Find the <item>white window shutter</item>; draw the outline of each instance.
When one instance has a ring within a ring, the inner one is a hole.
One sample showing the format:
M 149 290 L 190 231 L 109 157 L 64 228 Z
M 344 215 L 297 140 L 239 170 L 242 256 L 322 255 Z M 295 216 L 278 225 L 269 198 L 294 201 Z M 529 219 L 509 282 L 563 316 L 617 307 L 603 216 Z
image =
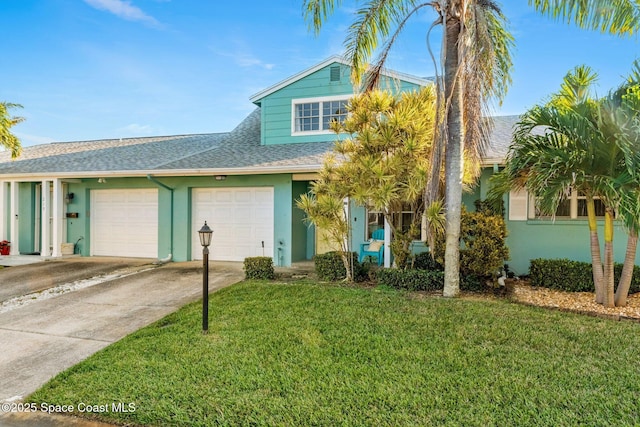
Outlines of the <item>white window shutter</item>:
M 528 218 L 528 202 L 529 198 L 528 194 L 526 190 L 520 189 L 522 190 L 514 190 L 510 191 L 509 196 L 509 220 L 514 221 L 526 221 Z

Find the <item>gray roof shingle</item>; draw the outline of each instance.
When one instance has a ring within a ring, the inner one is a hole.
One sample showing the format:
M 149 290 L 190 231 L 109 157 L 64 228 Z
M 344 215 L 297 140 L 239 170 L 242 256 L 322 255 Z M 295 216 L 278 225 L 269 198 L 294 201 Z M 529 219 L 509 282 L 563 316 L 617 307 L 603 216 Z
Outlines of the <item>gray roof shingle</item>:
M 512 115 L 508 116 L 493 116 L 493 128 L 490 134 L 490 144 L 484 156 L 486 160 L 495 161 L 503 161 L 506 157 L 507 153 L 512 142 L 512 137 L 515 126 L 519 120 L 520 116 L 516 115 Z
M 314 170 L 320 169 L 324 155 L 332 149 L 333 143 L 327 142 L 269 145 L 260 145 L 260 108 L 257 108 L 231 132 L 225 133 L 121 139 L 58 143 L 27 147 L 19 158 L 11 162 L 9 152 L 0 152 L 0 175 L 63 174 L 67 175 L 106 172 L 156 173 L 195 170 L 216 170 L 267 171 L 271 169 L 296 171 L 301 169 Z M 511 141 L 512 130 L 519 116 L 495 117 L 490 146 L 486 154 L 487 160 L 504 159 Z

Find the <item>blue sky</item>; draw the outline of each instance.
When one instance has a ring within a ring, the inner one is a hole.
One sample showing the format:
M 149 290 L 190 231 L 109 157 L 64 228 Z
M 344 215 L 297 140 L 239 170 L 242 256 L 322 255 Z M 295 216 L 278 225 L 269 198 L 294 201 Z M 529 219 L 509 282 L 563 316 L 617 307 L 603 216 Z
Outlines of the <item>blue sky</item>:
M 0 26 L 3 30 L 3 47 L 0 53 L 0 100 L 22 104 L 24 108 L 13 112 L 28 119 L 12 129 L 25 146 L 56 141 L 70 141 L 142 136 L 221 132 L 232 130 L 254 107 L 248 99 L 253 94 L 342 51 L 346 31 L 353 18 L 355 2 L 346 0 L 343 7 L 332 16 L 318 38 L 309 32 L 302 16 L 301 0 L 257 1 L 236 2 L 217 0 L 3 0 L 0 4 Z M 635 59 L 640 57 L 638 37 L 620 38 L 577 29 L 539 16 L 522 0 L 501 1 L 516 41 L 512 85 L 503 106 L 496 108 L 495 114 L 519 114 L 556 90 L 567 71 L 580 64 L 588 64 L 600 74 L 598 92 L 603 94 L 620 83 Z M 427 11 L 413 19 L 393 50 L 389 63 L 389 68 L 421 76 L 431 76 L 435 72 L 426 50 L 425 33 L 435 15 Z M 438 52 L 439 38 L 436 33 L 431 43 Z

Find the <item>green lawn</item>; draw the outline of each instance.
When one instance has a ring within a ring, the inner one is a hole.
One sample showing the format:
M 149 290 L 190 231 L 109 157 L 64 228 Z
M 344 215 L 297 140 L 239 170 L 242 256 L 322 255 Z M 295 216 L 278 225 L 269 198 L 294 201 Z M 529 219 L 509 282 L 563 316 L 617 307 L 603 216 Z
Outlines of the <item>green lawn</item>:
M 504 301 L 478 301 L 419 298 L 387 289 L 368 289 L 308 283 L 280 284 L 246 281 L 210 295 L 210 334 L 201 334 L 201 304 L 193 304 L 111 346 L 59 376 L 29 398 L 31 402 L 57 404 L 134 402 L 135 413 L 102 413 L 103 419 L 138 425 L 175 426 L 247 425 L 284 426 L 403 426 L 407 425 L 508 426 L 638 425 L 640 418 L 640 325 L 521 306 Z

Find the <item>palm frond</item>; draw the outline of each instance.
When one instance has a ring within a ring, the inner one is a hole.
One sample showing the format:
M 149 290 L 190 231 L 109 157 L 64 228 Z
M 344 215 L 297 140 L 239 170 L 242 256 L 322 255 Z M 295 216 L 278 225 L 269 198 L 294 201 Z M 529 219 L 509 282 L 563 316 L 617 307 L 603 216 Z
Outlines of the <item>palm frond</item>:
M 318 35 L 321 29 L 322 25 L 333 12 L 336 7 L 340 7 L 342 3 L 342 0 L 303 0 L 303 16 L 308 25 L 309 29 L 313 29 L 314 33 Z
M 632 0 L 529 0 L 529 5 L 542 14 L 569 23 L 574 23 L 580 27 L 618 35 L 630 35 L 635 33 L 640 26 L 640 6 L 637 1 Z

